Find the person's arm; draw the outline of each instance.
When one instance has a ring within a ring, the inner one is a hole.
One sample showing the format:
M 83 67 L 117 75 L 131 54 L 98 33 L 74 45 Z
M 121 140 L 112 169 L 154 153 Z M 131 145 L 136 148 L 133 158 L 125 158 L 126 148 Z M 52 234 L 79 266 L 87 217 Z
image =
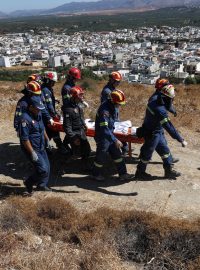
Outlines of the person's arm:
M 175 109 L 173 105 L 172 104 L 168 111 L 174 115 L 176 118 L 177 114 L 176 109 Z
M 105 102 L 104 101 L 108 100 L 109 97 L 111 93 L 111 90 L 109 88 L 105 88 L 102 90 L 101 97 L 101 103 Z
M 56 114 L 53 104 L 52 98 L 50 94 L 51 93 L 47 93 L 46 91 L 45 96 L 45 103 L 48 111 L 50 115 L 51 117 L 52 115 L 52 117 L 56 115 Z
M 14 127 L 16 130 L 16 132 L 19 128 L 21 117 L 24 112 L 26 112 L 27 108 L 27 103 L 24 101 L 20 101 L 19 103 L 18 101 L 16 108 L 14 118 Z
M 23 146 L 25 150 L 28 154 L 33 162 L 36 162 L 38 160 L 38 156 L 36 152 L 35 152 L 29 139 L 29 128 L 28 124 L 29 125 L 27 121 L 23 119 L 22 119 L 20 123 L 19 135 L 21 143 Z
M 180 135 L 171 122 L 169 118 L 166 110 L 164 109 L 160 109 L 158 115 L 160 122 L 160 123 L 162 126 L 169 134 L 173 139 L 175 139 L 181 143 L 185 140 L 180 136 Z
M 73 112 L 69 109 L 68 109 L 64 111 L 63 114 L 63 128 L 66 134 L 69 138 L 69 139 L 73 139 L 71 138 L 75 137 L 75 134 L 72 129 L 72 120 L 73 122 L 72 118 Z
M 71 87 L 67 85 L 64 85 L 61 92 L 63 103 L 66 101 L 69 101 L 70 98 L 70 94 L 69 94 Z
M 101 133 L 104 137 L 110 141 L 115 142 L 117 141 L 117 139 L 113 133 L 108 127 L 109 119 L 110 115 L 108 111 L 103 111 L 100 115 L 99 121 L 99 125 Z
M 24 140 L 26 141 L 22 141 L 22 143 L 24 147 L 27 152 L 27 153 L 31 155 L 34 150 L 33 149 L 31 144 L 29 140 Z

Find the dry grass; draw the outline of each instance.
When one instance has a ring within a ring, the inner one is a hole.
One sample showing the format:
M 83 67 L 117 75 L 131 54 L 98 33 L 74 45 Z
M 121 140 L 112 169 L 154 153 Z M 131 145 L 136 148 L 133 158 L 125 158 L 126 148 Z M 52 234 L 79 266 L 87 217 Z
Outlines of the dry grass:
M 128 261 L 132 263 L 139 263 L 144 265 L 144 269 L 153 270 L 158 270 L 162 269 L 171 270 L 195 270 L 200 269 L 200 221 L 198 220 L 193 222 L 173 220 L 173 219 L 162 217 L 149 213 L 134 211 L 120 211 L 103 208 L 97 210 L 91 213 L 81 214 L 72 206 L 66 201 L 60 198 L 47 198 L 39 201 L 35 201 L 31 198 L 12 197 L 1 207 L 0 230 L 0 269 L 39 269 L 44 270 L 48 269 L 113 270 L 111 269 L 120 270 L 125 269 L 123 262 Z
M 172 115 L 171 118 L 172 120 L 178 128 L 182 127 L 195 131 L 200 132 L 198 120 L 200 116 L 200 106 L 199 85 L 194 85 L 190 86 L 178 85 L 177 88 L 177 94 L 174 103 L 178 113 L 178 117 L 174 118 Z M 121 108 L 121 120 L 131 119 L 134 125 L 140 125 L 144 116 L 147 101 L 150 96 L 154 91 L 153 86 L 149 86 L 129 84 L 123 81 L 119 87 L 119 88 L 125 92 L 127 101 L 127 105 Z M 12 119 L 17 100 L 21 97 L 20 90 L 23 90 L 24 84 L 22 83 L 1 82 L 0 93 L 1 98 L 0 107 L 1 111 L 3 112 L 1 117 L 4 118 L 10 113 L 10 119 Z M 106 81 L 102 81 L 96 82 L 90 79 L 86 79 L 79 83 L 84 85 L 85 83 L 90 86 L 86 90 L 85 97 L 89 104 L 90 104 L 90 108 L 86 112 L 86 116 L 94 119 L 97 109 L 99 105 L 100 97 L 100 93 L 103 87 L 106 83 Z M 61 100 L 60 92 L 64 81 L 57 83 L 55 87 L 55 91 L 57 98 Z

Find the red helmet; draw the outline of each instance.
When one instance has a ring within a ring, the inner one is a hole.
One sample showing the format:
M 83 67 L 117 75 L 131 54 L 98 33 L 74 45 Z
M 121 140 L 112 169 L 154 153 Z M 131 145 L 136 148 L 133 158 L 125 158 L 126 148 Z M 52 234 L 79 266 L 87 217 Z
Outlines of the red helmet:
M 161 90 L 164 86 L 169 84 L 169 80 L 167 79 L 162 79 L 160 78 L 156 80 L 155 87 L 157 90 Z
M 53 71 L 47 71 L 44 73 L 44 77 L 48 80 L 52 81 L 57 82 L 58 80 L 57 72 Z
M 119 90 L 115 90 L 111 92 L 110 96 L 112 103 L 121 105 L 125 105 L 126 101 L 125 100 L 125 96 L 123 92 L 124 91 Z
M 26 87 L 28 91 L 36 95 L 40 95 L 41 93 L 41 87 L 39 83 L 35 81 L 32 81 L 28 83 Z
M 84 91 L 80 86 L 75 86 L 71 88 L 70 91 L 70 95 L 75 98 L 78 98 L 82 100 L 83 99 Z
M 109 76 L 111 78 L 116 81 L 120 82 L 122 79 L 122 75 L 117 71 L 112 72 Z
M 72 69 L 71 67 L 68 71 L 68 75 L 69 75 L 75 79 L 81 79 L 81 72 L 78 68 L 74 67 Z
M 30 81 L 35 81 L 39 83 L 40 84 L 42 84 L 42 78 L 40 74 L 32 74 L 28 76 L 27 83 L 32 82 Z

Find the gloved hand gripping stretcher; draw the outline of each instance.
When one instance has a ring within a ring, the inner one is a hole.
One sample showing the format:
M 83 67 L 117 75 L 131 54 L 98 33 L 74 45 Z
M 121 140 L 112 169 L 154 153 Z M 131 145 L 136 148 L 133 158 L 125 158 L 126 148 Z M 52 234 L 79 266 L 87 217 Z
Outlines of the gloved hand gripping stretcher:
M 142 138 L 138 138 L 136 135 L 136 131 L 137 127 L 133 127 L 131 122 L 130 120 L 126 120 L 128 121 L 115 122 L 115 128 L 114 133 L 117 138 L 121 141 L 123 142 L 127 142 L 129 146 L 129 154 L 130 158 L 132 156 L 131 143 L 135 143 L 140 144 L 144 143 L 144 139 Z M 89 119 L 86 119 L 85 121 L 87 128 L 86 135 L 89 137 L 94 137 L 95 135 L 95 122 Z M 62 119 L 59 119 L 55 118 L 54 121 L 54 125 L 50 125 L 49 127 L 53 130 L 55 131 L 64 132 L 63 127 L 63 123 Z

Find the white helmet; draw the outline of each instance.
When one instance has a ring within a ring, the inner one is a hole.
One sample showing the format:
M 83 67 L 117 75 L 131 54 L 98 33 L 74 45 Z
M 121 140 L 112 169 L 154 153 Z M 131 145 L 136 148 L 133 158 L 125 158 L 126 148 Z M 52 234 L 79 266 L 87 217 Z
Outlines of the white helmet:
M 164 95 L 170 97 L 172 100 L 175 96 L 175 89 L 173 85 L 171 84 L 167 85 L 166 85 L 159 91 Z
M 58 79 L 57 72 L 53 71 L 46 71 L 44 74 L 44 76 L 45 78 L 55 82 L 57 82 Z

